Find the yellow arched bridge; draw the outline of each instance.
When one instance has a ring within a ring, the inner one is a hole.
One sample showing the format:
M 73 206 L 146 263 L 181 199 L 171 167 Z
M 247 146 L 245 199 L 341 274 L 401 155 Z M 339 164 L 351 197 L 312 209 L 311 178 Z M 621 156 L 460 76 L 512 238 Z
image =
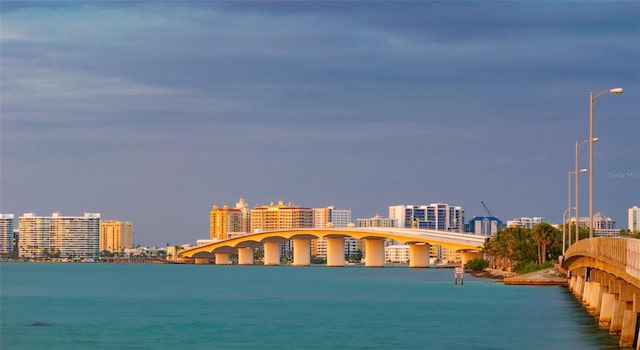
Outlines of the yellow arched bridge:
M 463 264 L 469 259 L 478 255 L 479 250 L 483 247 L 486 236 L 431 230 L 392 228 L 311 228 L 307 229 L 290 229 L 260 232 L 219 241 L 179 252 L 178 256 L 179 260 L 200 259 L 206 260 L 215 256 L 216 264 L 230 264 L 229 254 L 237 252 L 239 265 L 250 265 L 254 263 L 253 249 L 262 245 L 264 246 L 264 265 L 280 265 L 280 243 L 289 240 L 293 241 L 293 265 L 302 266 L 310 265 L 310 240 L 318 238 L 326 238 L 327 244 L 327 266 L 345 266 L 344 249 L 344 237 L 351 237 L 365 240 L 365 265 L 371 267 L 384 267 L 384 239 L 388 238 L 410 245 L 409 267 L 429 267 L 429 245 L 438 245 L 453 250 L 462 251 Z
M 620 347 L 632 347 L 636 349 L 640 349 L 639 341 L 640 333 L 637 326 L 640 315 L 640 239 L 613 237 L 598 237 L 578 241 L 566 251 L 562 265 L 570 277 L 569 284 L 570 289 L 599 321 L 600 326 L 609 328 L 610 334 L 620 334 Z

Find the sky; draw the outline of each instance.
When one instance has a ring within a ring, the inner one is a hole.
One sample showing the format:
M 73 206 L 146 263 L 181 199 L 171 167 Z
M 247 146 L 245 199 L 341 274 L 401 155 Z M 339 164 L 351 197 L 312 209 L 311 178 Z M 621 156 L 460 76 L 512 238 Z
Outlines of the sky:
M 388 205 L 445 203 L 464 207 L 466 219 L 487 215 L 481 201 L 502 221 L 524 216 L 538 216 L 558 224 L 568 206 L 568 172 L 574 169 L 575 143 L 589 138 L 589 94 L 622 86 L 624 95 L 604 94 L 594 103 L 594 135 L 601 140 L 594 147 L 594 212 L 603 212 L 626 229 L 628 208 L 640 204 L 640 2 L 634 1 L 485 1 L 379 1 L 280 2 L 168 1 L 78 1 L 48 2 L 3 0 L 0 4 L 0 212 L 75 215 L 98 211 L 104 219 L 133 221 L 136 245 L 184 244 L 207 238 L 212 203 L 234 203 L 243 195 L 251 208 L 280 200 L 300 206 L 351 209 L 353 220 L 388 214 Z M 588 175 L 580 174 L 580 216 L 588 216 Z M 580 147 L 580 168 L 589 168 L 589 144 Z

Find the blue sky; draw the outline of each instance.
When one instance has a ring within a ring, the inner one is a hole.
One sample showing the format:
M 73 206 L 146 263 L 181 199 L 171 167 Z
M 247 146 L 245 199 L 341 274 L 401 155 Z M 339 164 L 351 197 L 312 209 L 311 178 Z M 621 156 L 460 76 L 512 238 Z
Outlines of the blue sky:
M 242 194 L 252 207 L 281 199 L 300 206 L 352 208 L 354 218 L 388 215 L 388 205 L 444 202 L 465 207 L 466 219 L 485 214 L 481 200 L 503 221 L 520 216 L 539 216 L 558 223 L 567 205 L 567 172 L 574 167 L 574 142 L 589 138 L 589 93 L 623 86 L 624 95 L 605 94 L 595 103 L 595 134 L 601 141 L 595 145 L 594 207 L 617 220 L 619 227 L 626 228 L 627 208 L 640 204 L 640 64 L 640 3 L 636 1 L 590 2 L 307 2 L 131 1 L 25 2 L 3 1 L 0 5 L 0 212 L 77 215 L 99 211 L 105 219 L 133 220 L 136 244 L 149 245 L 180 244 L 208 237 L 208 216 L 212 203 L 235 203 Z M 588 176 L 581 175 L 580 213 L 588 214 Z M 581 147 L 580 167 L 588 167 L 588 148 Z

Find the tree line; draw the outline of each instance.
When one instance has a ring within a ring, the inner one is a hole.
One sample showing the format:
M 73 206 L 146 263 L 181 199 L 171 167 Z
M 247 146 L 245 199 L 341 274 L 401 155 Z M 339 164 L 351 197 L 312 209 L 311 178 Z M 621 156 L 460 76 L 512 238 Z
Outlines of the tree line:
M 542 265 L 546 262 L 557 260 L 562 253 L 562 229 L 556 228 L 543 221 L 532 228 L 512 227 L 503 229 L 486 241 L 484 247 L 484 252 L 490 255 L 489 266 L 493 268 L 508 269 L 519 272 L 528 265 L 534 264 Z M 565 240 L 567 249 L 575 240 L 575 226 L 571 225 L 570 238 L 568 223 L 564 228 L 567 233 Z M 632 232 L 627 229 L 621 229 L 618 234 L 622 237 L 626 237 L 640 239 L 640 232 Z M 578 233 L 579 240 L 589 238 L 589 229 L 580 227 Z
M 548 261 L 557 260 L 562 253 L 562 231 L 552 226 L 549 223 L 543 222 L 534 226 L 533 228 L 511 227 L 500 230 L 497 234 L 486 241 L 484 247 L 484 251 L 490 256 L 489 265 L 494 268 L 518 271 L 530 264 L 536 264 L 541 265 Z M 588 230 L 581 229 L 579 235 L 581 238 L 588 237 Z M 571 234 L 575 238 L 575 232 Z

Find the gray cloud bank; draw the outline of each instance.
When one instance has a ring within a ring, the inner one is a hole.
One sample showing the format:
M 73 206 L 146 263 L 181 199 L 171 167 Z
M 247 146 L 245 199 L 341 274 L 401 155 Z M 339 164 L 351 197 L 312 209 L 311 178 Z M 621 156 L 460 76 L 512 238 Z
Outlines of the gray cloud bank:
M 479 202 L 483 199 L 500 218 L 540 215 L 557 222 L 566 206 L 566 172 L 573 167 L 573 144 L 588 137 L 588 93 L 622 85 L 626 91 L 622 96 L 604 96 L 596 105 L 596 133 L 601 139 L 596 152 L 596 208 L 612 216 L 624 227 L 627 207 L 639 204 L 640 179 L 611 177 L 612 173 L 640 173 L 640 143 L 638 139 L 640 10 L 637 2 L 489 2 L 105 2 L 71 3 L 3 2 L 0 41 L 1 211 L 47 214 L 55 210 L 71 215 L 100 210 L 104 217 L 134 221 L 137 242 L 148 244 L 180 243 L 207 237 L 209 208 L 213 202 L 232 202 L 244 194 L 252 206 L 282 199 L 306 206 L 334 205 L 354 210 L 354 218 L 386 213 L 388 204 L 445 202 L 465 206 L 468 217 L 485 214 Z M 587 166 L 587 147 L 582 149 L 581 164 Z M 581 197 L 588 198 L 585 185 Z

